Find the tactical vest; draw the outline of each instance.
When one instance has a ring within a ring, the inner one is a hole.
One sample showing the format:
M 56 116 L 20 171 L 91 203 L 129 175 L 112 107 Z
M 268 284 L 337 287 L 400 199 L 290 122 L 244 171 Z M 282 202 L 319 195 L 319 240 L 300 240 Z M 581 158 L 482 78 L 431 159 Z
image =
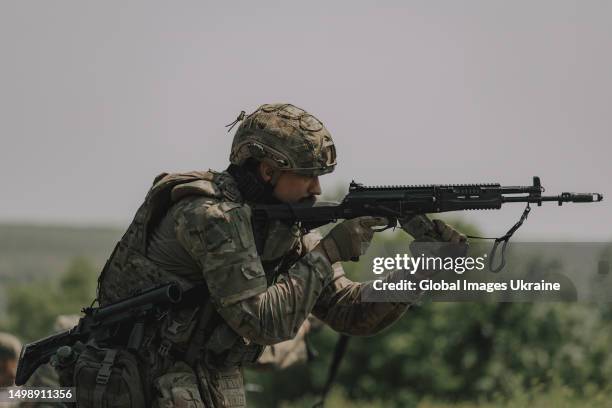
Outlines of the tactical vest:
M 192 283 L 183 278 L 165 271 L 147 258 L 147 251 L 148 241 L 151 233 L 168 211 L 173 204 L 185 196 L 194 194 L 219 198 L 224 197 L 231 201 L 240 200 L 240 195 L 229 175 L 210 171 L 173 174 L 163 173 L 157 176 L 143 203 L 138 209 L 132 222 L 109 258 L 98 280 L 98 290 L 97 297 L 100 305 L 105 305 L 130 296 L 140 290 L 172 281 L 179 283 L 185 289 L 191 287 Z

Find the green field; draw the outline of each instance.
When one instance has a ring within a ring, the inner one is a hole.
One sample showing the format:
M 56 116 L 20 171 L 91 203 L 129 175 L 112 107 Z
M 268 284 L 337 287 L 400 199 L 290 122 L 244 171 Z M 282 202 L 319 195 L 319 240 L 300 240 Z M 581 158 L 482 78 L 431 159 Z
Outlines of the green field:
M 53 280 L 66 270 L 71 262 L 76 258 L 87 258 L 96 268 L 101 268 L 114 245 L 123 232 L 115 228 L 48 226 L 0 224 L 0 318 L 4 314 L 6 297 L 5 288 L 9 285 L 17 283 L 26 283 L 45 278 Z
M 102 265 L 116 241 L 121 237 L 121 230 L 112 228 L 17 225 L 0 225 L 0 282 L 15 281 L 25 281 L 42 276 L 52 276 L 64 271 L 70 260 L 76 257 L 86 257 L 97 264 Z

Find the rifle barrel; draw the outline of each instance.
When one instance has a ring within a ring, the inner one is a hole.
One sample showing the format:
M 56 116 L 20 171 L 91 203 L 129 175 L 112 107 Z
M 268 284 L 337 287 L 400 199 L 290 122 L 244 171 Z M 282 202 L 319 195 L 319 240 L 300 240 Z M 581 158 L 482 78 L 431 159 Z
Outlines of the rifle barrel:
M 502 202 L 522 202 L 535 203 L 539 204 L 546 201 L 556 201 L 560 205 L 565 202 L 572 202 L 576 203 L 587 202 L 598 202 L 603 200 L 603 195 L 599 193 L 573 193 L 565 192 L 555 196 L 534 196 L 530 195 L 517 197 L 518 196 L 510 197 L 502 196 Z

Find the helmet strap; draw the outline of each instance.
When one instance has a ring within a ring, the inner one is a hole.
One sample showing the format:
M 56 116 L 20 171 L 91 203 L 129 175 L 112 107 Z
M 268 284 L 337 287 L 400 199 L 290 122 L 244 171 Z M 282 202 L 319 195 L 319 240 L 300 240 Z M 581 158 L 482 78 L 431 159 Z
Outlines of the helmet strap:
M 275 168 L 272 175 L 271 180 L 270 178 L 269 184 L 274 188 L 278 182 L 279 179 L 281 175 L 281 171 L 280 170 Z

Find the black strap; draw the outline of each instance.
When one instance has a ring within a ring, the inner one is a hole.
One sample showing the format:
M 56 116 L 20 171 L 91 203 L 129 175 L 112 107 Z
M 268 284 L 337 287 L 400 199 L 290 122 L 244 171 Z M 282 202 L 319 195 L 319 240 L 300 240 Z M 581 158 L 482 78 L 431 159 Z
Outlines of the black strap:
M 106 388 L 107 385 L 112 373 L 112 367 L 114 363 L 117 353 L 117 349 L 108 349 L 105 354 L 105 356 L 96 377 L 96 385 L 94 391 L 94 407 L 99 408 L 103 407 L 103 399 Z
M 508 230 L 506 234 L 502 236 L 497 238 L 485 237 L 474 236 L 468 235 L 467 238 L 480 239 L 486 239 L 495 241 L 491 250 L 489 264 L 489 268 L 492 272 L 496 273 L 502 270 L 506 263 L 505 258 L 505 251 L 509 240 L 516 231 L 521 227 L 523 223 L 527 218 L 531 209 L 530 205 L 528 202 L 518 222 L 514 224 L 514 226 Z M 501 254 L 501 259 L 500 263 L 497 267 L 493 267 L 495 256 L 498 246 L 502 242 L 503 242 Z
M 200 357 L 207 339 L 207 335 L 210 329 L 210 323 L 214 310 L 212 303 L 209 298 L 200 314 L 194 335 L 185 354 L 185 361 L 189 366 L 193 367 L 195 363 Z
M 323 408 L 326 397 L 332 386 L 338 371 L 341 362 L 347 349 L 350 337 L 346 335 L 341 334 L 336 344 L 331 364 L 329 369 L 328 376 L 327 380 L 322 390 L 320 400 L 314 404 L 313 408 Z

